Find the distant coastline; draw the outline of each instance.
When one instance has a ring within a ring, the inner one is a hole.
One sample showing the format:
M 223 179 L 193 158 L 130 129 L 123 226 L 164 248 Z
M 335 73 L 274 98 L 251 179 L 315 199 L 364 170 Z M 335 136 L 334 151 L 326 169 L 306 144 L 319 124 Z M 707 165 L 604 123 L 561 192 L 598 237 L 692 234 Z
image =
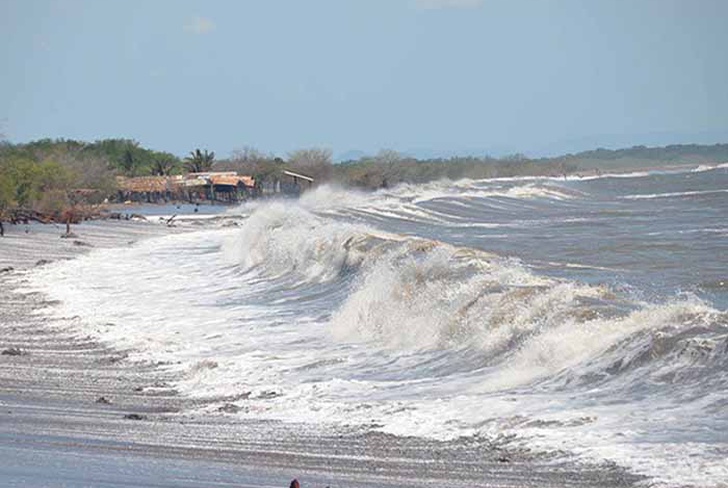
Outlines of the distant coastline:
M 234 204 L 248 199 L 279 194 L 294 196 L 323 183 L 364 190 L 374 190 L 404 183 L 419 184 L 437 180 L 479 179 L 519 177 L 589 177 L 630 172 L 696 168 L 702 165 L 717 165 L 728 162 L 728 144 L 699 145 L 691 144 L 650 147 L 642 146 L 613 150 L 603 148 L 555 157 L 534 159 L 518 154 L 497 158 L 485 155 L 427 159 L 416 159 L 391 150 L 382 150 L 373 155 L 334 164 L 331 151 L 323 148 L 300 149 L 282 157 L 263 153 L 250 147 L 235 151 L 227 158 L 217 159 L 213 151 L 194 149 L 184 160 L 168 152 L 144 148 L 136 141 L 125 139 L 107 139 L 91 142 L 60 139 L 44 139 L 25 143 L 0 142 L 0 223 L 33 220 L 71 224 L 103 214 L 103 205 L 133 200 L 148 203 L 221 203 Z

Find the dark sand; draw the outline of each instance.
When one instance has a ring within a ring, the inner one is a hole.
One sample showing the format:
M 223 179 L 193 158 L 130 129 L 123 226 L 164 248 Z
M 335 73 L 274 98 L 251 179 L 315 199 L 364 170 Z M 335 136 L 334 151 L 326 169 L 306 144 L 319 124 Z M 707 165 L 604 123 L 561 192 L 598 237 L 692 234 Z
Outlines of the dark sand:
M 568 487 L 572 486 L 599 487 L 631 486 L 641 479 L 607 463 L 598 466 L 577 464 L 565 454 L 546 455 L 510 447 L 507 439 L 470 438 L 447 442 L 389 436 L 359 428 L 318 428 L 302 425 L 244 421 L 229 413 L 213 415 L 190 414 L 189 409 L 200 405 L 177 394 L 173 387 L 175 378 L 163 365 L 132 363 L 123 352 L 80 335 L 72 325 L 77 318 L 50 319 L 37 311 L 53 305 L 40 295 L 18 292 L 26 273 L 41 260 L 67 259 L 99 247 L 123 246 L 140 239 L 195 227 L 183 224 L 172 229 L 154 222 L 92 222 L 73 227 L 78 238 L 59 239 L 64 227 L 31 225 L 27 234 L 24 226 L 8 226 L 7 237 L 0 239 L 0 269 L 14 267 L 11 271 L 0 272 L 0 351 L 16 347 L 22 355 L 0 355 L 0 487 L 285 487 L 296 476 L 304 487 Z

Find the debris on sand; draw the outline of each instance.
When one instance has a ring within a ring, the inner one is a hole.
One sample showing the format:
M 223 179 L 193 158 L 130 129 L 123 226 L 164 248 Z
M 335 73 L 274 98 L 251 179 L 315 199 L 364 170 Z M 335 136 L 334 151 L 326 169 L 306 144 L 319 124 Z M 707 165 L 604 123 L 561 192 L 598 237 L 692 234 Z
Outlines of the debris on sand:
M 136 414 L 137 413 L 133 413 L 129 414 L 125 414 L 123 418 L 129 420 L 134 420 L 138 421 L 142 420 L 146 420 L 148 418 L 144 415 Z
M 14 356 L 20 356 L 27 355 L 28 353 L 16 347 L 11 347 L 4 350 L 0 353 L 1 355 Z
M 225 403 L 225 404 L 219 407 L 218 410 L 219 412 L 233 414 L 240 412 L 242 408 L 234 404 L 230 403 Z

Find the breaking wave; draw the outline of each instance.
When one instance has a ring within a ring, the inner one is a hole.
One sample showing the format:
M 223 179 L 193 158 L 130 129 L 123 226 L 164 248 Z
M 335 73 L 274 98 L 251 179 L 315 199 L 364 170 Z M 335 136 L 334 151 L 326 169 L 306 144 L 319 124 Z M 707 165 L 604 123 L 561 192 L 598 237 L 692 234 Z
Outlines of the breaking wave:
M 246 271 L 253 270 L 272 280 L 295 276 L 298 282 L 317 283 L 336 281 L 347 289 L 345 295 L 330 316 L 329 327 L 333 337 L 342 342 L 358 341 L 387 349 L 415 351 L 470 350 L 474 369 L 497 365 L 508 371 L 482 383 L 492 390 L 516 387 L 538 379 L 548 378 L 602 355 L 615 354 L 613 349 L 628 338 L 638 338 L 643 333 L 667 334 L 716 322 L 716 312 L 699 299 L 692 297 L 661 304 L 648 304 L 618 296 L 607 287 L 586 285 L 539 275 L 518 261 L 473 249 L 454 246 L 439 241 L 383 233 L 362 225 L 343 224 L 320 217 L 302 207 L 273 203 L 250 217 L 241 231 L 223 245 L 226 258 Z M 636 360 L 629 355 L 645 356 L 621 345 L 624 356 L 604 359 L 604 374 L 629 371 Z M 591 382 L 599 373 L 589 370 L 582 375 Z M 649 357 L 657 361 L 663 357 L 651 349 Z M 579 375 L 571 370 L 568 382 L 573 383 Z

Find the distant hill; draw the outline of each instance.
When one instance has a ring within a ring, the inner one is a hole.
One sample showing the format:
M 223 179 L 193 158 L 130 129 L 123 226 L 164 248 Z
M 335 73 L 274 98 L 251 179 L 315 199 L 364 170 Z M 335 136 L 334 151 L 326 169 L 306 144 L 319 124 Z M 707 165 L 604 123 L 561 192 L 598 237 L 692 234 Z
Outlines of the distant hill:
M 515 156 L 536 161 L 572 160 L 589 161 L 593 160 L 618 162 L 622 160 L 657 161 L 663 163 L 671 163 L 686 164 L 703 161 L 728 161 L 727 144 L 692 144 L 642 145 L 629 147 L 609 145 L 607 149 L 596 145 L 586 146 L 594 149 L 567 151 L 544 151 L 520 150 L 509 147 L 476 148 L 456 150 L 443 150 L 416 148 L 398 152 L 404 157 L 425 161 L 462 159 L 470 157 L 492 159 L 514 159 Z M 336 162 L 354 161 L 374 157 L 377 152 L 367 152 L 359 150 L 352 150 L 337 154 Z
M 613 150 L 601 148 L 553 158 L 544 158 L 543 161 L 563 161 L 582 169 L 591 169 L 598 168 L 609 169 L 632 168 L 637 169 L 641 167 L 728 162 L 728 144 L 699 145 L 695 144 L 683 144 L 660 147 L 635 146 L 630 148 Z
M 728 162 L 728 144 L 699 145 L 695 143 L 660 147 L 637 146 L 624 149 L 598 149 L 555 157 L 534 159 L 520 153 L 498 158 L 486 156 L 481 157 L 469 156 L 440 157 L 421 159 L 390 151 L 334 165 L 333 179 L 345 185 L 374 189 L 404 182 L 421 183 L 442 178 L 454 180 L 464 178 L 477 179 L 522 176 L 562 176 L 570 174 L 580 175 L 644 170 L 677 166 L 685 166 Z
M 612 133 L 599 134 L 556 140 L 547 143 L 533 144 L 517 149 L 533 157 L 553 157 L 566 154 L 574 154 L 598 148 L 603 148 L 615 150 L 632 147 L 638 145 L 650 147 L 665 147 L 671 145 L 689 144 L 710 145 L 728 141 L 728 128 L 721 130 L 682 132 L 668 131 L 662 131 L 626 134 Z

